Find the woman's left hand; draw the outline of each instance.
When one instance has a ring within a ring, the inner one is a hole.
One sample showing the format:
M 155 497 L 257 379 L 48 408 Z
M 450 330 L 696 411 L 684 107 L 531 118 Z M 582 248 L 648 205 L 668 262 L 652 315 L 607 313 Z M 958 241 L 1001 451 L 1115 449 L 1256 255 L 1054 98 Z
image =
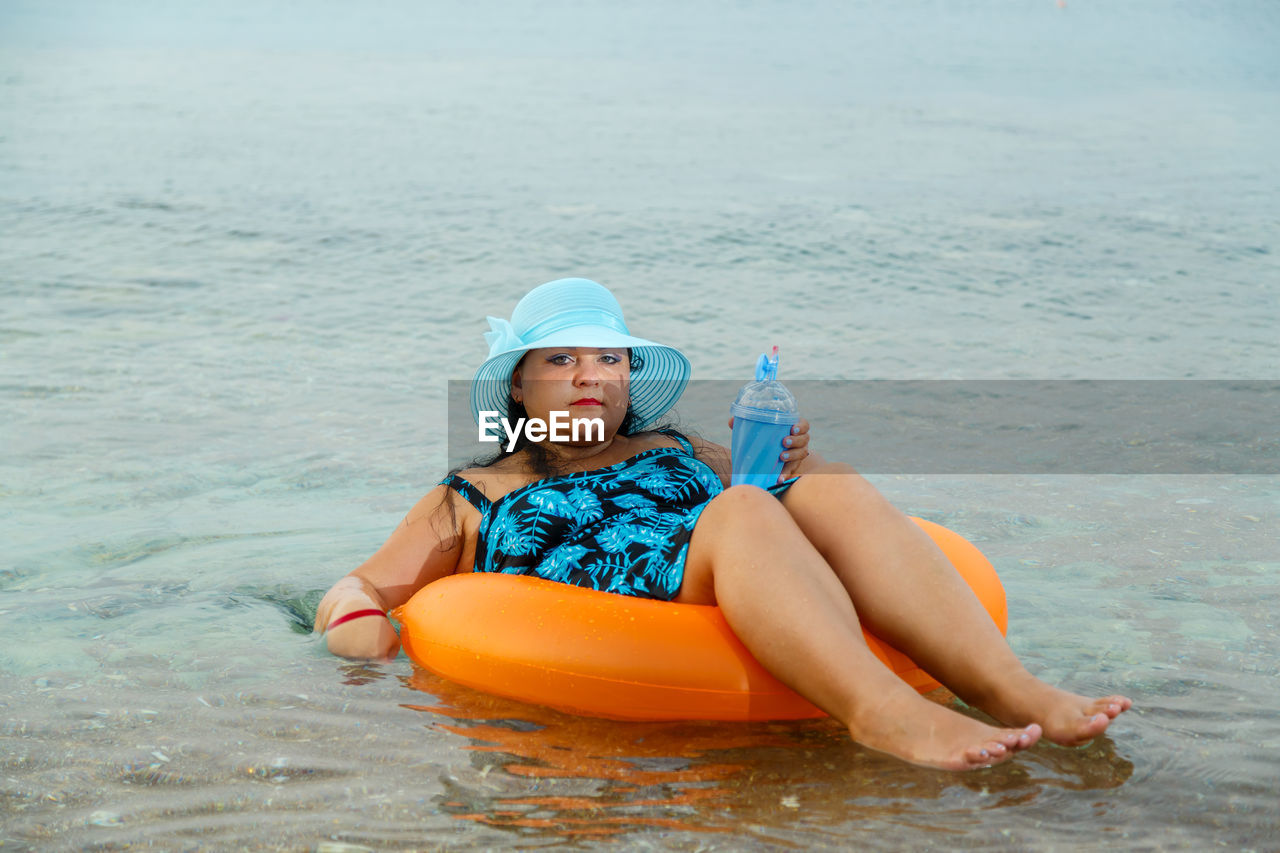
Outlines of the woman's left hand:
M 810 423 L 802 418 L 792 427 L 791 434 L 784 439 L 785 449 L 780 457 L 784 460 L 784 466 L 780 475 L 779 482 L 797 475 L 801 464 L 810 454 L 808 448 Z

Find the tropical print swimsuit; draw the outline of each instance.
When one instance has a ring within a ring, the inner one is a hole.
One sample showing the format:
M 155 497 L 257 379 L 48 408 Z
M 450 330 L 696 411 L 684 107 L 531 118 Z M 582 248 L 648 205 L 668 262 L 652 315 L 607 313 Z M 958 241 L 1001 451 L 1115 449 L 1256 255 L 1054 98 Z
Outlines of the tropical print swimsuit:
M 677 432 L 663 430 L 681 445 L 651 449 L 611 466 L 536 481 L 491 501 L 466 479 L 453 474 L 441 481 L 478 509 L 482 516 L 477 544 L 475 571 L 528 575 L 614 593 L 664 600 L 673 599 L 681 588 L 688 546 L 695 524 L 709 501 L 724 489 L 720 479 L 710 467 L 696 458 L 688 440 Z M 778 496 L 795 480 L 790 480 L 769 489 Z

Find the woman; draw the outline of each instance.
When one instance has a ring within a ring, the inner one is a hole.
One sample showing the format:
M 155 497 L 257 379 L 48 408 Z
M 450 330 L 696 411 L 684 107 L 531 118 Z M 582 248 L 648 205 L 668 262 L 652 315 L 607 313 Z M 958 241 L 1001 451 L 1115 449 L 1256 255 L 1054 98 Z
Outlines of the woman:
M 598 418 L 604 430 L 569 441 L 524 440 L 490 464 L 453 474 L 423 498 L 373 557 L 330 589 L 318 608 L 316 623 L 335 655 L 386 658 L 398 651 L 398 637 L 384 614 L 432 581 L 456 572 L 500 571 L 530 574 L 615 592 L 719 607 L 742 642 L 773 675 L 847 726 L 855 741 L 919 765 L 968 770 L 998 763 L 1045 737 L 1059 744 L 1080 744 L 1102 733 L 1132 703 L 1122 695 L 1091 699 L 1053 688 L 1026 672 L 973 594 L 929 538 L 849 466 L 827 463 L 807 450 L 807 423 L 789 439 L 783 481 L 767 491 L 753 486 L 730 487 L 726 448 L 647 427 L 676 403 L 689 377 L 689 363 L 677 350 L 629 335 L 616 300 L 604 287 L 583 279 L 563 279 L 537 287 L 519 302 L 510 322 L 490 317 L 490 358 L 478 369 L 470 398 L 473 416 L 513 415 L 550 422 L 555 411 L 584 425 Z M 884 666 L 864 643 L 862 625 L 915 660 L 962 699 L 1010 727 L 990 726 L 921 697 Z

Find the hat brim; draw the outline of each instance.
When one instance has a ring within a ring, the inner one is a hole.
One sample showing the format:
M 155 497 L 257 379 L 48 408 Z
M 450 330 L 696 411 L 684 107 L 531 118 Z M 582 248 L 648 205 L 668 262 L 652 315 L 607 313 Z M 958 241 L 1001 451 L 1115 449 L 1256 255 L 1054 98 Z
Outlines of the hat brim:
M 630 378 L 631 407 L 639 429 L 645 429 L 669 410 L 682 395 L 691 374 L 691 366 L 687 358 L 674 348 L 598 326 L 579 326 L 550 334 L 544 338 L 489 357 L 477 370 L 470 389 L 470 407 L 473 418 L 478 424 L 480 411 L 506 413 L 510 392 L 511 376 L 519 362 L 528 351 L 547 347 L 579 347 L 631 349 L 639 359 L 641 366 L 632 370 Z

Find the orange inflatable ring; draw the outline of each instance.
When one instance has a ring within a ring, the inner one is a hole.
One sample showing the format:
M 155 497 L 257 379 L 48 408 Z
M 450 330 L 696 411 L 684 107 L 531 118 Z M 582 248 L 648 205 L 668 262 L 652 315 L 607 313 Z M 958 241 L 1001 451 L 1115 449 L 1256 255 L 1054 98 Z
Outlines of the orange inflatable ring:
M 824 713 L 770 675 L 733 634 L 718 607 L 671 603 L 607 593 L 531 577 L 486 573 L 449 576 L 422 589 L 393 614 L 401 623 L 401 644 L 412 660 L 437 675 L 475 689 L 582 715 L 631 720 L 771 720 L 821 717 Z M 915 518 L 970 585 L 1002 633 L 1008 628 L 1004 589 L 989 561 L 965 538 L 937 524 Z M 905 656 L 868 633 L 864 635 L 874 653 L 911 686 L 923 693 L 940 686 Z

